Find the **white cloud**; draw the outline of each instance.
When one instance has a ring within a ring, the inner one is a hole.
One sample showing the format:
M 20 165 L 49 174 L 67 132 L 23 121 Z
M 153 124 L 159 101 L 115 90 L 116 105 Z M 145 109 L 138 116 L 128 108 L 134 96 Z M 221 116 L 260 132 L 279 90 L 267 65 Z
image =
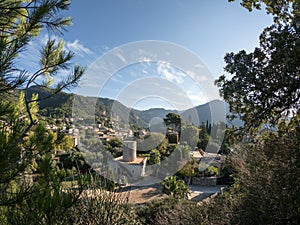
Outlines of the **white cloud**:
M 59 41 L 61 38 L 54 35 L 50 36 L 47 34 L 43 34 L 31 40 L 26 47 L 25 51 L 21 52 L 17 60 L 17 66 L 21 69 L 27 70 L 31 74 L 35 73 L 40 67 L 40 52 L 42 48 L 46 45 L 49 39 Z M 75 57 L 72 59 L 71 63 L 75 62 L 84 65 L 89 64 L 95 57 L 94 53 L 89 49 L 82 44 L 79 40 L 76 40 L 72 42 L 65 42 L 64 50 L 71 51 L 75 53 Z M 67 70 L 60 70 L 58 74 L 54 77 L 54 85 L 58 81 L 62 79 L 72 72 L 71 67 Z M 40 77 L 37 81 L 40 82 L 44 78 Z
M 140 58 L 139 61 L 141 63 L 145 63 L 146 65 L 150 65 L 151 61 L 152 62 L 151 58 L 145 57 L 144 56 Z
M 167 62 L 158 62 L 157 71 L 158 74 L 169 81 L 174 82 L 178 84 L 182 84 L 184 81 L 182 77 L 183 77 L 186 75 L 180 71 L 176 70 Z
M 203 104 L 207 102 L 207 99 L 204 97 L 200 95 L 194 95 L 190 94 L 189 96 L 188 94 L 189 99 L 193 102 L 194 105 L 199 105 Z
M 193 66 L 196 68 L 201 68 L 201 69 L 206 67 L 202 64 L 197 64 Z
M 200 90 L 196 91 L 198 90 L 188 90 L 186 93 L 188 97 L 193 103 L 195 105 L 199 105 L 203 104 L 207 102 L 207 97 L 204 95 L 203 94 Z
M 82 44 L 78 39 L 77 39 L 72 42 L 67 42 L 66 44 L 66 48 L 69 49 L 69 50 L 74 52 L 75 54 L 80 56 L 83 57 L 86 55 L 87 56 L 93 56 L 93 52 Z
M 125 64 L 127 64 L 127 60 L 117 48 L 115 51 L 115 56 L 116 56 Z
M 46 34 L 42 37 L 41 37 L 39 41 L 41 45 L 46 45 L 48 40 L 50 39 L 54 39 L 58 40 L 58 38 L 54 36 L 50 37 L 49 38 L 48 34 Z
M 55 40 L 59 42 L 60 38 L 56 36 L 51 36 L 50 38 L 48 34 L 46 34 L 38 37 L 30 41 L 25 51 L 21 52 L 19 56 L 19 61 L 21 66 L 30 71 L 34 71 L 39 67 L 40 51 L 43 46 L 45 46 L 48 40 Z M 65 50 L 74 52 L 76 57 L 82 58 L 83 63 L 84 62 L 88 62 L 89 60 L 93 60 L 94 56 L 94 53 L 89 49 L 82 44 L 79 40 L 76 40 L 72 42 L 66 42 L 64 48 Z
M 206 76 L 202 75 L 198 75 L 193 71 L 186 71 L 187 74 L 194 80 L 198 82 L 200 82 L 207 81 L 208 79 Z

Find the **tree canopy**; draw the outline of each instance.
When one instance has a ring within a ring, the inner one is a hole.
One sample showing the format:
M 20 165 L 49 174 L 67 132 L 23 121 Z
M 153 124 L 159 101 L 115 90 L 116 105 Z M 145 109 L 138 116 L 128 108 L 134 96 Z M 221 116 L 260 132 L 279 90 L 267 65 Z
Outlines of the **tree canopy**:
M 0 93 L 1 97 L 0 106 L 0 172 L 1 176 L 0 183 L 0 224 L 7 224 L 57 224 L 63 214 L 79 197 L 82 185 L 78 182 L 78 190 L 63 192 L 63 182 L 66 177 L 66 171 L 62 168 L 58 168 L 57 163 L 53 159 L 56 149 L 68 144 L 63 136 L 46 129 L 43 121 L 38 122 L 38 104 L 42 99 L 36 94 L 30 95 L 26 92 L 31 85 L 43 86 L 51 86 L 55 89 L 47 98 L 66 88 L 70 88 L 76 85 L 85 70 L 81 67 L 76 65 L 72 68 L 70 62 L 73 56 L 72 52 L 64 50 L 62 40 L 50 39 L 40 50 L 39 67 L 34 71 L 29 71 L 25 68 L 20 68 L 20 53 L 25 52 L 33 39 L 39 36 L 44 28 L 59 35 L 71 22 L 70 18 L 60 16 L 61 12 L 68 9 L 70 1 L 64 0 L 1 0 L 0 5 Z M 12 95 L 20 93 L 16 88 L 23 88 L 24 92 L 20 94 L 19 100 L 10 101 Z M 66 76 L 59 75 L 64 69 L 70 73 Z
M 299 1 L 287 0 L 280 1 L 256 0 L 244 0 L 240 3 L 249 10 L 258 9 L 265 5 L 267 12 L 273 15 L 274 21 L 273 25 L 264 29 L 260 37 L 260 45 L 251 53 L 247 53 L 243 50 L 237 53 L 228 53 L 225 57 L 225 74 L 219 78 L 216 82 L 224 99 L 229 103 L 231 112 L 239 114 L 244 121 L 246 131 L 255 131 L 251 133 L 254 140 L 252 144 L 241 142 L 232 146 L 234 150 L 230 152 L 229 162 L 227 166 L 233 173 L 235 177 L 235 181 L 229 192 L 225 193 L 210 206 L 224 210 L 220 215 L 211 217 L 211 224 L 219 223 L 224 224 L 299 224 L 299 188 L 294 188 L 299 186 L 299 130 L 300 62 L 300 32 Z M 263 124 L 271 124 L 276 126 L 276 130 L 255 130 Z M 285 118 L 290 111 L 290 119 Z M 236 137 L 236 133 L 230 133 Z M 227 140 L 229 144 L 232 140 Z
M 167 126 L 171 125 L 174 130 L 176 131 L 180 130 L 181 125 L 182 121 L 182 117 L 181 119 L 180 115 L 173 113 L 168 113 L 164 119 L 164 121 Z
M 261 4 L 265 2 L 267 11 L 274 15 L 274 24 L 269 27 L 265 28 L 260 37 L 260 46 L 255 48 L 254 52 L 248 53 L 243 50 L 237 53 L 229 53 L 224 57 L 226 65 L 224 69 L 227 74 L 222 75 L 215 83 L 220 87 L 220 92 L 224 99 L 229 103 L 231 112 L 239 114 L 245 122 L 245 128 L 256 127 L 264 123 L 276 124 L 277 121 L 289 112 L 297 111 L 299 106 L 300 90 L 300 62 L 299 58 L 300 52 L 300 28 L 299 1 L 270 1 L 244 0 L 241 4 L 249 10 L 261 8 Z

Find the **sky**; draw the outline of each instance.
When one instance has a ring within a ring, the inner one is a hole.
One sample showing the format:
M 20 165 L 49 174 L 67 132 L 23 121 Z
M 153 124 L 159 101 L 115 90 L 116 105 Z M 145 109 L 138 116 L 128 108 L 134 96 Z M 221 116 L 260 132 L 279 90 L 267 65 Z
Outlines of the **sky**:
M 257 11 L 249 12 L 240 6 L 238 1 L 231 4 L 224 0 L 108 0 L 73 0 L 70 9 L 64 14 L 73 18 L 73 23 L 64 34 L 65 48 L 74 52 L 76 56 L 73 61 L 87 67 L 87 72 L 82 82 L 74 92 L 85 95 L 94 95 L 116 99 L 128 106 L 140 109 L 144 109 L 156 107 L 173 108 L 181 110 L 198 105 L 219 97 L 213 85 L 213 80 L 223 74 L 224 63 L 223 58 L 227 52 L 237 52 L 243 49 L 249 52 L 258 46 L 259 36 L 263 29 L 272 23 L 272 18 L 263 11 Z M 49 38 L 48 34 L 44 33 L 32 43 L 27 53 L 22 53 L 21 58 L 26 59 L 28 67 L 34 67 L 37 56 L 39 46 Z

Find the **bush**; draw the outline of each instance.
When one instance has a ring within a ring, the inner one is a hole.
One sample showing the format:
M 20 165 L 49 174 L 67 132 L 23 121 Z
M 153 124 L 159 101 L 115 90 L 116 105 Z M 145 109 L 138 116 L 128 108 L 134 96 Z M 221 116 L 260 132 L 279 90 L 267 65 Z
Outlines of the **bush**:
M 204 224 L 203 221 L 204 221 L 203 210 L 197 203 L 187 200 L 179 200 L 172 197 L 152 201 L 143 206 L 136 207 L 136 213 L 141 219 L 142 224 L 168 225 L 172 224 L 173 225 L 199 225 Z
M 163 192 L 173 197 L 181 199 L 187 199 L 188 197 L 189 191 L 189 187 L 185 185 L 184 181 L 182 180 L 177 179 L 175 176 L 171 176 L 162 181 L 163 188 Z

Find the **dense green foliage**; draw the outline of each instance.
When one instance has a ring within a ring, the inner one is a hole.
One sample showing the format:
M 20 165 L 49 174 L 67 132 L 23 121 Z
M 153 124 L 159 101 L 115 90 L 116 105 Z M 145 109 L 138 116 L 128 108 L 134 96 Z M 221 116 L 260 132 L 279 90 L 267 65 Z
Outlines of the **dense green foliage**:
M 146 225 L 150 224 L 161 225 L 170 225 L 168 224 L 177 225 L 199 225 L 206 224 L 204 217 L 203 208 L 198 205 L 194 202 L 187 200 L 181 200 L 171 197 L 165 199 L 152 201 L 143 206 L 137 207 L 136 212 L 140 219 L 142 225 Z
M 274 16 L 274 24 L 264 30 L 260 37 L 260 47 L 256 48 L 253 53 L 240 52 L 236 54 L 232 53 L 226 55 L 225 60 L 226 64 L 225 70 L 231 77 L 221 76 L 216 82 L 221 89 L 221 94 L 229 104 L 232 112 L 240 114 L 245 123 L 245 133 L 229 132 L 228 143 L 237 143 L 231 146 L 233 150 L 230 154 L 227 168 L 235 174 L 235 182 L 231 189 L 208 205 L 208 209 L 212 207 L 217 208 L 215 215 L 209 214 L 210 219 L 208 224 L 299 224 L 300 219 L 299 214 L 300 205 L 299 188 L 300 182 L 299 178 L 300 166 L 299 162 L 300 144 L 299 90 L 300 84 L 299 43 L 299 1 L 273 1 L 243 0 L 242 5 L 251 11 L 254 8 L 260 9 L 263 3 L 266 5 L 267 12 Z M 251 130 L 252 144 L 241 142 L 243 134 L 248 137 Z M 272 124 L 274 129 L 261 129 L 265 126 Z M 290 118 L 286 117 L 289 113 Z
M 80 157 L 76 156 L 69 138 L 59 131 L 55 132 L 44 127 L 48 120 L 44 121 L 38 114 L 38 104 L 54 96 L 63 89 L 75 86 L 85 70 L 76 64 L 72 70 L 70 62 L 73 56 L 72 52 L 65 51 L 63 47 L 63 41 L 54 39 L 48 41 L 40 50 L 39 68 L 34 72 L 21 68 L 17 62 L 19 54 L 26 50 L 26 46 L 38 36 L 43 28 L 60 33 L 70 22 L 69 18 L 60 17 L 61 11 L 68 9 L 70 2 L 66 0 L 45 0 L 39 1 L 5 0 L 0 2 L 0 89 L 1 93 L 0 112 L 0 224 L 72 224 L 75 220 L 78 225 L 83 216 L 92 217 L 96 209 L 95 205 L 108 203 L 108 198 L 110 203 L 101 208 L 97 207 L 97 213 L 106 216 L 100 220 L 107 224 L 113 224 L 117 221 L 126 221 L 119 212 L 127 210 L 123 205 L 126 201 L 126 196 L 119 196 L 113 200 L 114 192 L 110 198 L 103 196 L 106 191 L 102 189 L 103 185 L 95 186 L 95 181 L 86 178 L 79 170 L 76 163 L 80 161 Z M 61 157 L 55 154 L 59 152 L 72 152 L 65 155 L 74 156 L 74 164 L 64 165 L 64 161 L 60 161 Z M 87 187 L 91 192 L 97 188 L 98 191 L 93 193 L 87 213 L 83 213 L 83 207 L 86 203 L 82 198 L 91 198 L 84 194 Z M 33 85 L 40 90 L 46 89 L 47 94 L 41 95 L 34 94 Z M 69 75 L 62 77 L 59 73 L 63 70 L 71 71 Z M 16 87 L 23 87 L 25 91 L 20 94 Z M 93 219 L 91 224 L 95 224 L 100 221 Z M 83 214 L 73 214 L 80 209 Z M 46 86 L 52 86 L 51 92 L 46 87 Z M 120 210 L 117 210 L 116 205 L 120 205 Z M 117 218 L 112 214 L 116 212 Z M 74 216 L 65 217 L 70 214 Z
M 106 141 L 105 146 L 108 151 L 110 151 L 110 152 L 114 157 L 118 157 L 122 155 L 122 145 L 123 147 L 122 141 L 117 138 L 114 138 L 108 141 Z
M 26 115 L 25 105 L 23 99 L 24 95 L 21 95 L 20 101 L 16 103 L 6 103 L 2 99 L 1 106 L 1 127 L 0 131 L 1 141 L 0 153 L 1 167 L 1 177 L 0 184 L 1 188 L 0 201 L 1 224 L 58 224 L 63 217 L 66 210 L 74 204 L 83 190 L 84 182 L 79 176 L 76 180 L 77 189 L 71 190 L 64 189 L 64 184 L 67 176 L 66 169 L 57 167 L 57 161 L 53 160 L 56 150 L 65 144 L 65 137 L 47 130 L 42 123 L 36 125 L 27 131 L 26 130 L 30 121 Z M 31 106 L 31 116 L 35 118 L 36 105 Z M 78 175 L 78 171 L 75 170 L 71 175 Z M 22 135 L 26 131 L 26 136 Z
M 163 188 L 163 192 L 175 198 L 182 199 L 186 199 L 188 198 L 189 190 L 188 185 L 187 187 L 183 180 L 177 179 L 177 177 L 175 176 L 171 176 L 162 181 Z
M 175 113 L 168 113 L 164 119 L 164 124 L 165 122 L 166 126 L 170 126 L 173 130 L 174 131 L 179 133 L 179 138 L 180 136 L 181 126 L 183 125 L 183 121 L 181 117 L 179 117 L 181 116 Z
M 247 53 L 243 50 L 238 53 L 228 53 L 225 57 L 225 72 L 232 76 L 228 79 L 224 74 L 215 82 L 220 88 L 221 94 L 230 105 L 230 111 L 234 113 L 238 113 L 245 122 L 245 127 L 248 129 L 259 126 L 263 123 L 268 123 L 276 124 L 283 114 L 294 108 L 298 109 L 299 105 L 300 91 L 299 93 L 300 79 L 299 71 L 300 63 L 299 59 L 300 51 L 300 43 L 299 39 L 300 25 L 300 6 L 299 1 L 270 1 L 244 0 L 243 5 L 250 10 L 253 8 L 260 8 L 261 2 L 266 3 L 268 12 L 274 14 L 274 24 L 266 28 L 260 36 L 260 46 L 256 48 L 252 53 Z
M 159 151 L 155 149 L 151 150 L 149 158 L 149 164 L 151 165 L 160 163 L 161 159 L 161 156 Z
M 299 177 L 300 167 L 300 139 L 300 118 L 298 114 L 288 125 L 284 122 L 280 123 L 278 132 L 269 132 L 265 133 L 260 137 L 255 145 L 246 147 L 246 152 L 242 147 L 242 153 L 232 156 L 232 165 L 234 165 L 237 172 L 237 180 L 235 184 L 236 192 L 234 194 L 237 206 L 235 213 L 237 215 L 233 219 L 234 223 L 239 224 L 297 224 L 300 220 L 299 212 L 300 206 L 300 192 L 299 188 L 300 181 Z

